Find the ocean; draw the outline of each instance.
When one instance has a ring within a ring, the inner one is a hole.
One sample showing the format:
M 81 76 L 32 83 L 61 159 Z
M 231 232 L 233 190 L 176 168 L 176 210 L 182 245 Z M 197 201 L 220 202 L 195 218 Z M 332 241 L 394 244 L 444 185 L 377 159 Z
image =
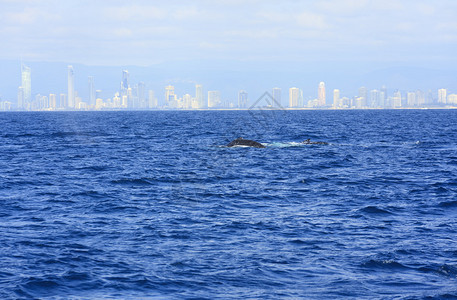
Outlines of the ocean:
M 0 115 L 0 299 L 327 299 L 331 298 L 374 299 L 456 299 L 457 292 L 457 110 L 346 110 L 288 111 L 252 110 L 245 111 L 51 112 L 7 112 Z M 237 136 L 264 143 L 267 148 L 224 147 Z M 307 145 L 300 142 L 308 139 L 330 143 L 326 145 Z

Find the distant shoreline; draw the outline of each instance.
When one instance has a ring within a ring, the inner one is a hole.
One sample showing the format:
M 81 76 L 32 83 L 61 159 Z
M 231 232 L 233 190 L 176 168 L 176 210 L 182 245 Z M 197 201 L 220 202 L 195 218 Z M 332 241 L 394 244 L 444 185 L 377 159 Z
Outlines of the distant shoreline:
M 49 110 L 0 110 L 0 113 L 17 112 L 29 113 L 34 112 L 161 112 L 165 111 L 169 112 L 200 111 L 370 111 L 377 110 L 381 111 L 394 110 L 453 110 L 457 109 L 457 107 L 435 107 L 413 108 L 345 108 L 270 108 L 254 107 L 256 108 L 236 109 L 225 108 L 215 109 L 153 109 L 139 110 L 129 109 L 114 109 L 92 110 L 69 110 L 65 109 Z

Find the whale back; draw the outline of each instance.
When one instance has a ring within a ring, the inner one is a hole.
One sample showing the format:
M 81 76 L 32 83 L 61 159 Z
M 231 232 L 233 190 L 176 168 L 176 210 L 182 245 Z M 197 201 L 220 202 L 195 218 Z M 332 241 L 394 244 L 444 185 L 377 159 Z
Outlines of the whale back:
M 317 141 L 312 141 L 309 139 L 306 140 L 301 143 L 308 145 L 328 145 L 328 143 L 327 142 Z
M 241 138 L 238 138 L 227 144 L 227 147 L 241 146 L 245 146 L 259 148 L 265 148 L 265 146 L 255 141 Z

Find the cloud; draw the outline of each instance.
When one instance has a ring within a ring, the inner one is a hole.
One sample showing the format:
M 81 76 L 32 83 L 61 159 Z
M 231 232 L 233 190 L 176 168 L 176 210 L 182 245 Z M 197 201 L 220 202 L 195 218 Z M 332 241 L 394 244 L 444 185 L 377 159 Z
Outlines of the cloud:
M 4 13 L 3 17 L 3 21 L 8 24 L 12 24 L 16 26 L 25 25 L 30 25 L 39 22 L 50 22 L 62 20 L 62 17 L 56 14 L 50 13 L 47 11 L 42 9 L 31 7 L 25 7 L 23 10 Z
M 102 57 L 104 61 L 112 61 L 118 64 L 121 58 L 127 65 L 151 60 L 150 53 L 154 53 L 154 60 L 173 61 L 177 56 L 189 59 L 257 57 L 264 57 L 308 59 L 321 53 L 335 53 L 337 57 L 344 48 L 347 58 L 357 59 L 357 53 L 365 52 L 367 56 L 377 51 L 402 48 L 401 53 L 420 53 L 423 46 L 450 49 L 457 35 L 455 16 L 457 9 L 455 2 L 443 0 L 432 3 L 425 0 L 406 1 L 386 0 L 321 0 L 300 1 L 286 0 L 281 2 L 270 0 L 224 0 L 220 1 L 200 0 L 189 2 L 181 0 L 157 1 L 135 0 L 128 2 L 117 0 L 108 1 L 86 0 L 77 1 L 37 0 L 0 0 L 0 38 L 4 42 L 0 51 L 0 58 L 18 56 L 22 53 L 46 60 L 60 59 L 82 63 L 88 57 L 77 53 L 91 48 L 92 57 Z M 133 49 L 132 45 L 139 45 L 139 49 Z M 373 54 L 373 60 L 379 59 Z
M 303 27 L 313 29 L 325 29 L 329 27 L 329 25 L 327 24 L 323 15 L 318 14 L 305 11 L 299 14 L 295 17 L 298 24 Z
M 103 14 L 104 18 L 110 19 L 118 21 L 138 21 L 158 19 L 161 20 L 167 17 L 168 12 L 165 10 L 155 6 L 126 5 L 124 6 L 119 6 L 107 7 L 103 9 Z
M 369 4 L 368 0 L 325 0 L 323 1 L 318 1 L 315 6 L 321 13 L 325 13 L 335 15 L 335 14 L 340 15 L 348 15 L 358 13 L 366 8 Z

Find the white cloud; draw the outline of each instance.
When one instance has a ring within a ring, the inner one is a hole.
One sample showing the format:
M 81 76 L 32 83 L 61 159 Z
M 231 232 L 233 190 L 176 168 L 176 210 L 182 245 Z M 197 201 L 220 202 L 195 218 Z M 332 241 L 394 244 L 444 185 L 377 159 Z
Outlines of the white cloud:
M 172 12 L 173 17 L 177 19 L 182 20 L 188 19 L 195 18 L 201 15 L 203 13 L 196 8 L 194 7 L 189 7 L 187 8 L 182 8 L 175 10 L 177 11 Z
M 328 0 L 324 1 L 318 1 L 315 6 L 321 13 L 325 13 L 335 15 L 335 14 L 340 15 L 346 15 L 351 14 L 358 13 L 362 10 L 366 9 L 367 5 L 369 4 L 368 0 Z
M 33 24 L 39 22 L 43 22 L 47 23 L 53 21 L 58 21 L 62 19 L 62 17 L 56 14 L 50 13 L 47 11 L 42 9 L 31 7 L 25 7 L 23 10 L 11 12 L 6 12 L 3 16 L 4 22 L 18 26 L 23 25 L 28 25 Z
M 305 11 L 299 14 L 295 17 L 298 24 L 306 28 L 315 29 L 325 29 L 329 27 L 329 25 L 327 24 L 323 15 L 313 13 Z
M 139 21 L 157 19 L 163 19 L 167 17 L 168 13 L 167 11 L 158 7 L 152 6 L 128 5 L 123 6 L 118 6 L 108 7 L 103 10 L 103 14 L 104 18 L 113 19 L 119 21 L 133 21 L 131 22 Z
M 273 29 L 256 30 L 252 29 L 245 29 L 243 30 L 237 30 L 225 31 L 224 35 L 232 38 L 249 39 L 274 39 L 279 37 L 279 34 L 277 30 Z
M 75 51 L 67 51 L 66 45 L 76 45 L 82 49 L 93 47 L 94 57 L 99 57 L 119 63 L 119 52 L 122 52 L 122 58 L 138 61 L 150 59 L 150 53 L 154 53 L 160 61 L 173 60 L 175 56 L 187 57 L 190 52 L 195 58 L 216 57 L 268 57 L 274 52 L 275 57 L 297 57 L 304 48 L 317 53 L 337 51 L 338 47 L 345 47 L 347 55 L 363 51 L 367 53 L 374 49 L 403 48 L 405 53 L 421 51 L 420 44 L 438 48 L 444 44 L 454 43 L 457 32 L 456 18 L 457 2 L 442 0 L 431 3 L 425 0 L 324 0 L 296 1 L 224 0 L 220 1 L 198 0 L 190 2 L 178 0 L 160 1 L 133 0 L 129 2 L 114 0 L 110 1 L 72 0 L 67 1 L 47 0 L 0 0 L 0 38 L 4 43 L 0 53 L 0 58 L 17 55 L 17 49 L 23 49 L 35 57 L 48 57 L 49 61 L 56 57 L 48 53 L 60 52 L 61 58 L 67 55 L 67 61 L 76 61 L 85 59 Z M 132 44 L 141 45 L 141 49 L 132 49 Z M 125 50 L 117 52 L 112 49 L 121 47 Z M 274 39 L 275 45 L 265 46 Z

